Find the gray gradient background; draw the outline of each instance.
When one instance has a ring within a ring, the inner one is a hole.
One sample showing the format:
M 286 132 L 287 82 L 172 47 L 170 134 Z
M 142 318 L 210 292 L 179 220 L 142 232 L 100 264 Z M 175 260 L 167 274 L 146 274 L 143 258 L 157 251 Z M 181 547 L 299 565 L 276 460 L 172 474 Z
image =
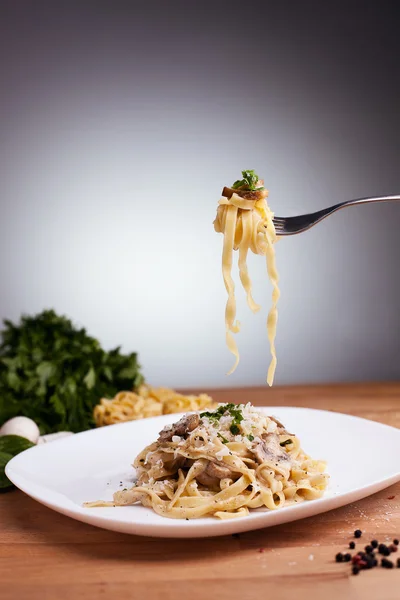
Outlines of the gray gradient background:
M 281 216 L 316 210 L 337 202 L 366 195 L 399 193 L 400 117 L 399 54 L 398 49 L 399 3 L 389 1 L 348 3 L 297 2 L 113 2 L 2 2 L 0 24 L 1 69 L 0 226 L 0 318 L 18 319 L 22 312 L 37 312 L 48 306 L 69 315 L 109 347 L 122 343 L 124 350 L 139 350 L 146 377 L 155 384 L 201 387 L 264 383 L 270 357 L 264 324 L 272 293 L 261 257 L 250 258 L 255 298 L 264 306 L 260 314 L 252 316 L 238 287 L 238 315 L 243 327 L 238 339 L 242 360 L 234 375 L 226 377 L 232 359 L 225 347 L 223 314 L 226 299 L 220 269 L 222 238 L 213 232 L 212 222 L 222 185 L 232 182 L 243 168 L 255 168 L 266 180 L 272 208 Z M 340 212 L 306 234 L 281 241 L 276 249 L 282 289 L 277 343 L 278 363 L 276 383 L 399 379 L 400 373 L 400 321 L 399 242 L 400 204 L 359 207 Z

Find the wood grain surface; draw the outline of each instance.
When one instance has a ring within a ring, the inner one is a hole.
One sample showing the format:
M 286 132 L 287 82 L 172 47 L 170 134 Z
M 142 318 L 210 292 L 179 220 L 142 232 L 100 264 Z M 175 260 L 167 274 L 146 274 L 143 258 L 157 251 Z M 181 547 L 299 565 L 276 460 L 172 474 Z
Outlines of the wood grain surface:
M 239 535 L 197 540 L 162 540 L 124 535 L 95 528 L 75 521 L 47 509 L 16 490 L 0 495 L 0 599 L 5 600 L 57 600 L 131 598 L 154 600 L 186 599 L 229 600 L 233 598 L 274 600 L 353 599 L 400 600 L 400 567 L 392 570 L 377 568 L 353 576 L 349 564 L 334 562 L 335 553 L 346 550 L 355 528 L 363 530 L 363 537 L 357 545 L 360 549 L 373 537 L 385 542 L 400 536 L 400 483 L 375 495 L 356 503 L 325 514 L 296 522 Z M 348 413 L 400 427 L 400 383 L 358 385 L 302 386 L 274 388 L 253 388 L 229 390 L 206 390 L 219 401 L 249 401 L 257 405 L 307 406 Z

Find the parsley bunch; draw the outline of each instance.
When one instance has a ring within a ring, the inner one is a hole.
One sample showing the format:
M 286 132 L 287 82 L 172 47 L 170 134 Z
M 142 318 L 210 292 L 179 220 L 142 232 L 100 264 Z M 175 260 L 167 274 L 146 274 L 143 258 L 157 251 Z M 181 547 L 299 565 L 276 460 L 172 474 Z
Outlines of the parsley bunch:
M 94 427 L 92 415 L 93 409 L 102 397 L 112 398 L 118 391 L 136 389 L 143 381 L 136 353 L 122 354 L 119 347 L 106 352 L 97 340 L 87 334 L 85 329 L 78 329 L 66 317 L 57 315 L 53 310 L 47 310 L 35 316 L 23 316 L 19 325 L 6 321 L 0 345 L 0 425 L 10 418 L 21 415 L 31 418 L 38 424 L 42 435 L 63 430 L 77 432 Z

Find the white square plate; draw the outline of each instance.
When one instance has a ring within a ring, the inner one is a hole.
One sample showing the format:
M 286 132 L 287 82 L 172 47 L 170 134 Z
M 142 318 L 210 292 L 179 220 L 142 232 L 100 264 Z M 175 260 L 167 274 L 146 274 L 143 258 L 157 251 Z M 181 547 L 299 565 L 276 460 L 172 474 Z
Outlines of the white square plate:
M 331 477 L 329 487 L 322 498 L 276 510 L 258 509 L 246 517 L 229 520 L 221 520 L 211 517 L 185 521 L 165 518 L 140 505 L 124 507 L 83 508 L 83 502 L 100 499 L 111 500 L 113 491 L 130 486 L 134 478 L 134 469 L 130 466 L 138 452 L 157 438 L 157 434 L 165 425 L 176 421 L 181 415 L 168 415 L 101 428 L 85 432 L 27 450 L 13 458 L 6 467 L 6 474 L 15 485 L 31 497 L 52 509 L 75 519 L 100 527 L 125 533 L 161 537 L 208 537 L 242 532 L 275 525 L 319 514 L 358 500 L 382 489 L 400 480 L 400 430 L 375 422 L 342 414 L 305 408 L 267 407 L 258 409 L 275 416 L 300 438 L 303 449 L 314 458 L 326 460 L 328 464 L 327 471 Z

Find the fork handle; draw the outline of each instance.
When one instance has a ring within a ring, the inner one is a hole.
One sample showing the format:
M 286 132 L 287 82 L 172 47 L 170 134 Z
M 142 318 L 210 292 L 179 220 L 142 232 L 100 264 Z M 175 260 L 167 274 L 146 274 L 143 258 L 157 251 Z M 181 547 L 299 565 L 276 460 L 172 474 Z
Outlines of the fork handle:
M 333 206 L 331 208 L 337 210 L 342 207 L 373 202 L 383 202 L 400 200 L 400 195 L 392 195 L 390 196 L 383 196 L 371 197 L 361 198 L 343 202 Z
M 396 201 L 400 201 L 400 195 L 393 195 L 389 196 L 381 196 L 360 198 L 342 202 L 316 212 L 311 215 L 307 215 L 307 217 L 310 216 L 314 217 L 312 224 L 315 224 L 331 214 L 343 208 L 354 205 L 370 203 L 381 202 Z
M 285 218 L 274 217 L 274 222 L 276 230 L 278 236 L 291 235 L 297 234 L 306 231 L 327 217 L 340 209 L 353 205 L 380 202 L 400 201 L 400 195 L 391 195 L 389 196 L 380 196 L 360 198 L 342 202 L 316 212 Z

